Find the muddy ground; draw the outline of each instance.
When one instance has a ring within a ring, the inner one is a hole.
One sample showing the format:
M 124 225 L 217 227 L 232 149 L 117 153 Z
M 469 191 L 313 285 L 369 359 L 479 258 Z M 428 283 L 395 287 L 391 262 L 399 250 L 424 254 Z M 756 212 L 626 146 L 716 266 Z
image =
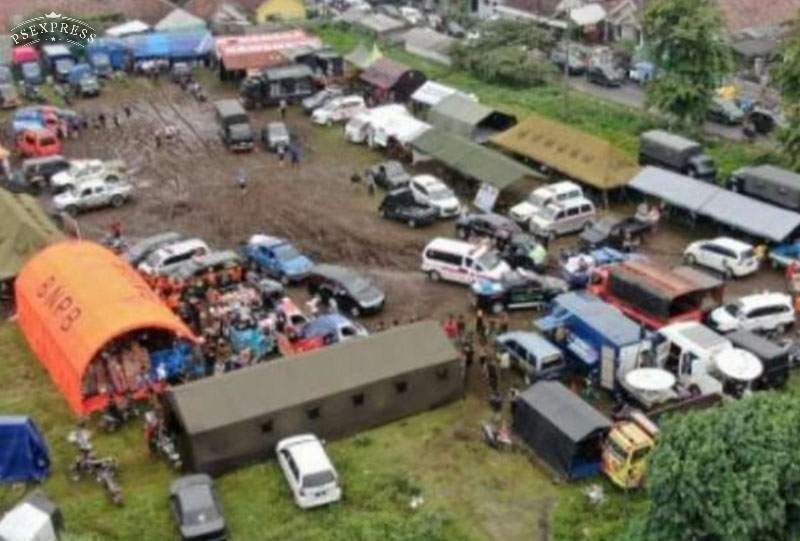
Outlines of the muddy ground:
M 169 230 L 203 238 L 214 248 L 234 248 L 256 231 L 284 236 L 319 260 L 353 266 L 368 272 L 388 292 L 386 310 L 367 324 L 420 317 L 444 318 L 449 312 L 469 311 L 468 294 L 462 286 L 429 283 L 418 270 L 420 249 L 435 235 L 453 236 L 452 222 L 442 222 L 428 228 L 414 230 L 394 222 L 382 221 L 375 212 L 380 196 L 370 197 L 362 186 L 350 183 L 352 173 L 384 158 L 379 152 L 344 142 L 341 127 L 324 128 L 313 125 L 299 108 L 290 108 L 286 123 L 304 150 L 300 167 L 280 163 L 275 155 L 258 148 L 252 153 L 232 154 L 221 145 L 212 109 L 212 99 L 235 96 L 235 88 L 208 82 L 211 99 L 202 104 L 167 81 L 156 82 L 136 79 L 110 84 L 100 98 L 78 101 L 73 107 L 94 116 L 102 110 L 108 115 L 119 114 L 121 127 L 95 128 L 66 143 L 65 156 L 76 158 L 123 158 L 133 167 L 132 181 L 137 187 L 135 201 L 121 208 L 96 211 L 78 216 L 81 235 L 99 240 L 114 220 L 122 221 L 125 234 L 133 239 Z M 681 251 L 690 240 L 715 231 L 693 231 L 681 224 L 667 224 L 647 241 L 644 252 L 667 265 L 679 264 Z M 735 296 L 761 289 L 783 287 L 779 273 L 766 269 L 754 277 L 729 284 L 728 295 Z M 156 148 L 154 132 L 168 123 L 179 128 L 178 141 Z M 280 115 L 276 108 L 251 112 L 253 125 L 257 130 Z M 457 181 L 451 185 L 466 198 L 474 196 L 472 185 Z M 243 194 L 234 181 L 242 169 L 250 182 Z M 575 243 L 575 236 L 555 242 L 554 250 Z M 134 114 L 126 119 L 121 106 L 131 104 Z M 617 204 L 612 212 L 630 210 Z

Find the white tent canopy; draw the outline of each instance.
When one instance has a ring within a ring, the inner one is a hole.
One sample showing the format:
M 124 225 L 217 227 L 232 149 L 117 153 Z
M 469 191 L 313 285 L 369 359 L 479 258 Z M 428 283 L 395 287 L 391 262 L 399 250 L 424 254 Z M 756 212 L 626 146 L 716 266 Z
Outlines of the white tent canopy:
M 459 94 L 474 101 L 478 101 L 477 97 L 473 94 L 466 94 L 454 88 L 435 81 L 428 80 L 413 93 L 411 97 L 412 101 L 431 107 L 435 106 L 446 98 L 454 94 Z
M 570 19 L 578 26 L 590 26 L 598 23 L 602 21 L 606 18 L 606 12 L 602 5 L 596 3 L 592 3 L 570 10 L 569 15 Z
M 51 519 L 51 515 L 45 511 L 28 502 L 23 502 L 12 509 L 0 521 L 0 538 L 4 541 L 57 541 L 56 528 Z
M 141 20 L 133 20 L 108 28 L 105 32 L 106 35 L 110 37 L 120 37 L 147 32 L 151 30 L 151 26 Z

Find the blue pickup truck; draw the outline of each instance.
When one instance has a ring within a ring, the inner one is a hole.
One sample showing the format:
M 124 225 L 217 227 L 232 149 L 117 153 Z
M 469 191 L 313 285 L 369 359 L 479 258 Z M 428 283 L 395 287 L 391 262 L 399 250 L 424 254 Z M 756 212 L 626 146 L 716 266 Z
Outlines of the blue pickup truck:
M 242 255 L 246 261 L 256 263 L 261 270 L 271 278 L 278 280 L 285 285 L 302 281 L 308 274 L 314 265 L 313 261 L 301 253 L 287 240 L 279 237 L 258 234 L 252 236 L 243 248 Z

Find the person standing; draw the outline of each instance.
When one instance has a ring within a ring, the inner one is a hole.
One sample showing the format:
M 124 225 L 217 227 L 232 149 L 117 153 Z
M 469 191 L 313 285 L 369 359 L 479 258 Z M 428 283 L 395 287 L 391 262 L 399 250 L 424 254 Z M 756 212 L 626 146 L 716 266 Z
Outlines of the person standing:
M 284 120 L 286 119 L 287 109 L 287 103 L 285 99 L 281 99 L 279 104 L 280 112 L 281 119 Z

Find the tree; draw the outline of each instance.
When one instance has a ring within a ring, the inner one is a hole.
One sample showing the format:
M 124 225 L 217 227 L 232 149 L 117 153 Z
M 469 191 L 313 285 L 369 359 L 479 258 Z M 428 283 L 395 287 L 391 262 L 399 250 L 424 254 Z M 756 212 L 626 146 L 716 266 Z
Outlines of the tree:
M 678 120 L 681 124 L 698 125 L 703 124 L 716 87 L 720 85 L 724 77 L 730 74 L 733 66 L 730 48 L 723 39 L 722 20 L 714 3 L 694 0 L 658 0 L 647 8 L 644 18 L 644 32 L 655 62 L 660 70 L 660 76 L 648 86 L 647 97 L 648 104 Z
M 781 95 L 783 109 L 787 122 L 786 126 L 779 130 L 778 136 L 783 156 L 788 165 L 794 169 L 800 171 L 800 16 L 794 22 L 792 30 L 786 38 L 780 56 L 780 60 L 773 71 L 773 76 Z
M 648 464 L 647 490 L 650 501 L 649 509 L 643 520 L 633 521 L 628 538 L 640 541 L 774 541 L 793 539 L 800 529 L 800 404 L 797 393 L 781 394 L 763 393 L 717 409 L 676 416 L 666 422 L 657 448 Z

